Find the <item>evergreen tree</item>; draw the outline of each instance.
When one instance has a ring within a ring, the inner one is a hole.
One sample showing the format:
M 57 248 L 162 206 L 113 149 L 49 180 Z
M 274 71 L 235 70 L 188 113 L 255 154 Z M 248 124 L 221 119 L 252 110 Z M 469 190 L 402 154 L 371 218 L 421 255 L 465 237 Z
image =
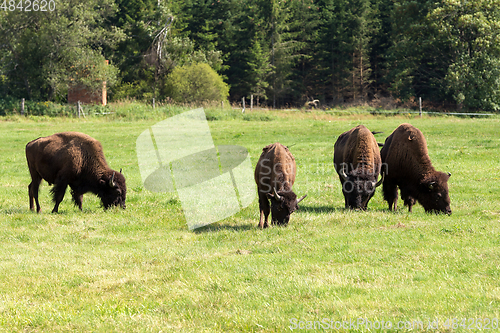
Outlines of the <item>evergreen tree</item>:
M 373 94 L 371 74 L 372 73 L 370 56 L 373 36 L 376 35 L 377 29 L 376 9 L 373 8 L 370 0 L 358 0 L 353 3 L 352 44 L 352 52 L 353 56 L 351 72 L 352 78 L 352 88 L 350 89 L 350 94 L 353 101 L 361 100 L 366 101 L 369 94 Z
M 295 51 L 296 59 L 291 78 L 292 80 L 292 101 L 298 104 L 302 104 L 308 100 L 320 98 L 324 101 L 324 96 L 318 92 L 317 82 L 318 78 L 316 69 L 315 58 L 316 54 L 315 45 L 318 38 L 318 17 L 320 9 L 314 0 L 299 0 L 290 2 L 291 19 L 290 20 L 290 35 L 296 44 Z
M 398 97 L 405 99 L 416 97 L 421 97 L 428 100 L 437 102 L 448 101 L 450 98 L 443 83 L 447 70 L 451 63 L 450 42 L 439 33 L 428 19 L 428 15 L 433 9 L 435 5 L 434 1 L 423 1 L 419 2 L 403 0 L 394 1 L 392 16 L 393 26 L 391 37 L 393 43 L 388 52 L 388 61 L 390 68 L 391 91 Z
M 374 97 L 381 97 L 389 93 L 389 79 L 388 81 L 390 63 L 388 61 L 388 51 L 392 45 L 391 33 L 392 29 L 392 21 L 391 14 L 393 10 L 394 3 L 393 0 L 380 0 L 371 2 L 375 18 L 373 22 L 374 30 L 372 37 L 370 52 L 371 68 L 371 78 L 373 89 Z
M 248 65 L 250 69 L 250 75 L 246 77 L 249 82 L 250 88 L 250 93 L 254 95 L 257 99 L 257 101 L 267 99 L 266 90 L 269 86 L 268 80 L 269 78 L 269 74 L 271 70 L 269 61 L 269 57 L 268 53 L 264 52 L 262 48 L 258 39 L 255 39 L 252 47 L 249 51 Z
M 270 92 L 273 100 L 272 107 L 283 106 L 291 102 L 287 95 L 291 93 L 292 82 L 290 81 L 291 73 L 297 59 L 295 52 L 299 47 L 289 32 L 289 21 L 291 18 L 289 5 L 285 1 L 272 0 L 268 2 L 270 6 L 269 16 L 265 18 L 269 25 L 269 31 L 270 47 L 271 73 Z
M 318 71 L 321 78 L 319 84 L 327 101 L 334 104 L 341 103 L 350 97 L 346 91 L 352 86 L 353 50 L 352 35 L 353 23 L 350 4 L 347 0 L 325 0 L 317 2 L 321 9 L 320 18 L 319 33 L 317 47 L 317 62 L 319 66 Z
M 114 61 L 120 69 L 120 83 L 113 91 L 109 96 L 116 99 L 128 97 L 143 99 L 149 99 L 153 97 L 157 79 L 157 63 L 150 57 L 154 40 L 158 32 L 164 27 L 165 23 L 170 15 L 165 3 L 157 0 L 115 0 L 119 9 L 116 14 L 110 21 L 110 23 L 122 29 L 126 33 L 126 38 L 119 43 L 118 47 L 114 50 L 107 50 Z

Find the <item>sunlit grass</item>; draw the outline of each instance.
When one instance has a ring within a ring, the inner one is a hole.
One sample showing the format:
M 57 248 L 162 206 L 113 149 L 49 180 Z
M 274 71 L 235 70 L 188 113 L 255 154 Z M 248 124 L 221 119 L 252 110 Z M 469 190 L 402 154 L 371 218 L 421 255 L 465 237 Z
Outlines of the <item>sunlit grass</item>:
M 443 324 L 447 318 L 498 318 L 500 314 L 500 163 L 499 118 L 475 119 L 448 117 L 390 117 L 359 114 L 339 115 L 314 112 L 256 111 L 252 112 L 206 110 L 215 145 L 233 144 L 247 147 L 254 165 L 264 145 L 278 141 L 289 146 L 298 163 L 298 175 L 294 189 L 297 194 L 309 194 L 286 228 L 257 229 L 259 215 L 257 201 L 234 216 L 200 229 L 188 231 L 179 198 L 174 194 L 155 194 L 143 189 L 135 152 L 135 141 L 138 135 L 158 121 L 185 109 L 174 109 L 149 117 L 145 106 L 118 106 L 115 115 L 77 119 L 11 117 L 0 121 L 0 328 L 4 331 L 54 332 L 65 331 L 132 332 L 282 332 L 289 329 L 292 317 L 303 321 L 365 319 L 390 321 L 439 320 Z M 379 190 L 365 212 L 345 211 L 339 181 L 333 171 L 333 144 L 341 133 L 361 123 L 372 130 L 385 132 L 375 136 L 380 143 L 402 122 L 409 122 L 421 129 L 427 139 L 431 159 L 438 170 L 450 172 L 451 216 L 426 214 L 418 204 L 411 215 L 403 207 L 396 213 L 389 212 Z M 69 130 L 85 132 L 101 141 L 108 162 L 113 169 L 123 168 L 128 188 L 126 210 L 112 209 L 104 212 L 96 196 L 85 194 L 82 213 L 72 203 L 68 192 L 60 208 L 60 214 L 49 214 L 53 207 L 47 183 L 43 183 L 40 194 L 42 213 L 29 212 L 27 186 L 30 181 L 24 154 L 25 143 L 38 137 Z M 134 108 L 142 109 L 134 117 Z

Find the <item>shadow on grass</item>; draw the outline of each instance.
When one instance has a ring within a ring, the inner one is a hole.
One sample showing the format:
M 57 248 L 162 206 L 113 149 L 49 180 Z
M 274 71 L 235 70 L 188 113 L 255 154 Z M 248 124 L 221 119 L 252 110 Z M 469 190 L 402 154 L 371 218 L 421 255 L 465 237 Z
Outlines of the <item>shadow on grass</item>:
M 255 229 L 257 224 L 255 226 L 253 225 L 248 224 L 244 225 L 239 225 L 219 224 L 211 224 L 206 226 L 198 228 L 192 231 L 196 234 L 215 232 L 219 232 L 224 230 L 237 231 L 243 231 L 248 230 Z
M 0 215 L 4 215 L 19 214 L 26 214 L 30 212 L 30 210 L 28 209 L 17 207 L 7 207 L 9 208 L 0 209 Z
M 328 206 L 313 206 L 299 205 L 299 209 L 298 212 L 318 213 L 329 213 L 345 211 L 345 208 L 336 207 Z
M 385 212 L 389 213 L 392 211 L 390 211 L 386 208 L 370 208 L 369 206 L 367 210 L 356 209 L 352 209 L 343 207 L 323 206 L 304 206 L 300 205 L 300 207 L 298 211 L 302 212 L 317 213 L 332 213 L 336 212 L 343 213 L 349 213 L 349 212 L 362 214 L 368 212 Z

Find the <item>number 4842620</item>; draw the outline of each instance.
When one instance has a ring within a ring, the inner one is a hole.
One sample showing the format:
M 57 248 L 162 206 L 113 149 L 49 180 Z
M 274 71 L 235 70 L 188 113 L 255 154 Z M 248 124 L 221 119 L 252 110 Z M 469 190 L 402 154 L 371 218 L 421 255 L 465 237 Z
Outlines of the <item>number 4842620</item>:
M 34 11 L 55 11 L 55 2 L 52 0 L 46 1 L 48 0 L 21 0 L 17 1 L 13 0 L 4 0 L 0 7 L 0 10 L 7 11 L 23 11 L 27 12 Z

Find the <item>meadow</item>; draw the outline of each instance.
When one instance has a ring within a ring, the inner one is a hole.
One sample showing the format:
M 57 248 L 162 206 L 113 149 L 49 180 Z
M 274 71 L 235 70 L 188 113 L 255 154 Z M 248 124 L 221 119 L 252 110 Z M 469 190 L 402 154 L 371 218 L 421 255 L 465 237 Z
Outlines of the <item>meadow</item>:
M 116 106 L 115 114 L 77 119 L 69 117 L 60 118 L 11 116 L 0 118 L 0 332 L 247 332 L 320 331 L 381 331 L 405 331 L 459 332 L 474 329 L 493 331 L 500 315 L 500 117 L 470 118 L 449 116 L 373 115 L 364 113 L 268 111 L 206 110 L 215 145 L 238 145 L 248 148 L 253 167 L 265 145 L 276 142 L 289 146 L 297 161 L 298 172 L 294 190 L 298 195 L 308 194 L 286 227 L 257 228 L 259 213 L 257 200 L 234 216 L 192 231 L 188 230 L 179 197 L 174 193 L 153 193 L 144 189 L 134 146 L 139 134 L 159 121 L 185 109 L 165 107 L 149 111 L 143 105 Z M 340 134 L 359 124 L 382 133 L 375 136 L 382 143 L 400 123 L 409 122 L 421 130 L 427 139 L 430 157 L 436 170 L 453 173 L 449 182 L 452 216 L 427 214 L 418 203 L 411 214 L 401 203 L 398 211 L 389 213 L 379 188 L 365 211 L 345 211 L 340 183 L 333 169 L 333 145 Z M 73 205 L 68 191 L 57 215 L 49 213 L 53 207 L 47 183 L 42 183 L 40 194 L 41 214 L 29 211 L 27 187 L 30 181 L 24 150 L 26 143 L 36 138 L 63 131 L 78 131 L 86 133 L 101 141 L 109 165 L 114 169 L 122 168 L 127 181 L 127 209 L 103 210 L 97 197 L 89 193 L 84 196 L 82 213 Z

